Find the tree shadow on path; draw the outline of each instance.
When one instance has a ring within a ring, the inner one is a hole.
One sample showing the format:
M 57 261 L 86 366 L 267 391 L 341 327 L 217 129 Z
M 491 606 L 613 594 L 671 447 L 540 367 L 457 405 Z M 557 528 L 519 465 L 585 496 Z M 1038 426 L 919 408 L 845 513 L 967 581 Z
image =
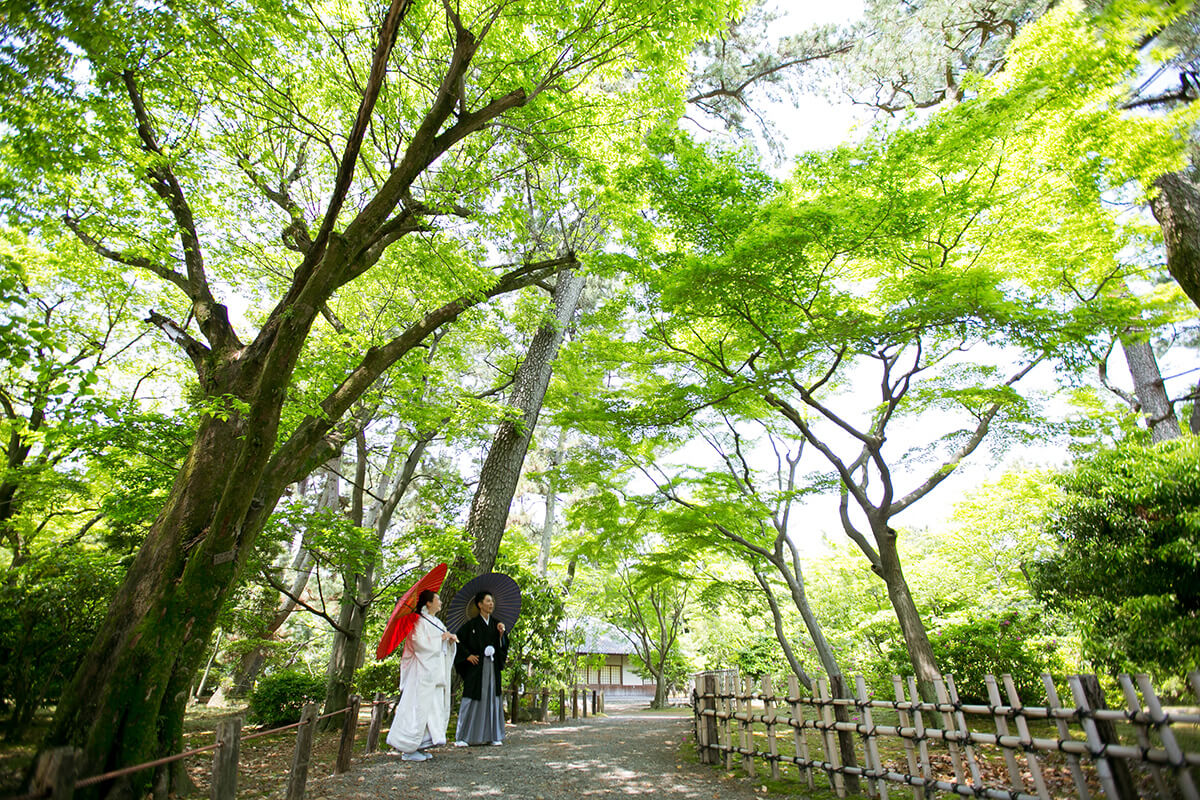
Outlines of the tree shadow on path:
M 669 713 L 648 713 L 614 710 L 609 715 L 560 723 L 509 725 L 504 745 L 466 748 L 447 746 L 433 749 L 434 759 L 419 763 L 405 762 L 392 752 L 357 761 L 349 773 L 339 776 L 313 777 L 307 796 L 313 800 L 379 800 L 383 798 L 513 798 L 521 800 L 554 800 L 654 795 L 660 800 L 709 800 L 715 798 L 738 800 L 755 797 L 754 787 L 743 778 L 728 777 L 679 754 L 685 737 L 694 748 L 690 709 Z

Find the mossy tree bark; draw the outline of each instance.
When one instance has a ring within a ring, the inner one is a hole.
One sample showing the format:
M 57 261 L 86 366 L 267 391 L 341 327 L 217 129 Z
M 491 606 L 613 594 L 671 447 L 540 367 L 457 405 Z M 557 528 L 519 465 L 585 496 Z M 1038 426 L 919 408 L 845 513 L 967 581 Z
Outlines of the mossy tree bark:
M 47 746 L 72 744 L 83 748 L 82 774 L 95 774 L 179 751 L 186 692 L 203 657 L 215 623 L 255 545 L 258 534 L 285 488 L 323 460 L 326 435 L 355 401 L 389 367 L 473 305 L 544 280 L 575 263 L 571 256 L 515 266 L 484 290 L 473 290 L 431 311 L 382 346 L 372 348 L 310 416 L 282 444 L 277 442 L 285 394 L 315 317 L 333 293 L 372 267 L 387 246 L 420 227 L 415 222 L 429 210 L 411 202 L 410 190 L 427 168 L 456 144 L 528 99 L 520 88 L 470 111 L 458 93 L 479 42 L 450 14 L 458 39 L 441 87 L 403 153 L 369 200 L 339 233 L 334 229 L 350 189 L 357 160 L 407 1 L 395 0 L 387 11 L 353 131 L 348 136 L 329 203 L 316 236 L 302 241 L 303 257 L 287 290 L 249 345 L 238 340 L 225 307 L 213 298 L 204 264 L 201 232 L 183 186 L 158 140 L 152 114 L 143 99 L 136 71 L 122 74 L 141 143 L 151 165 L 144 174 L 175 222 L 185 272 L 141 262 L 131 255 L 107 251 L 80 231 L 81 239 L 124 264 L 137 263 L 165 277 L 187 295 L 204 343 L 161 314 L 151 312 L 150 319 L 184 349 L 195 367 L 203 395 L 219 409 L 205 417 L 162 510 L 150 530 L 89 651 L 61 699 Z M 134 797 L 148 784 L 148 775 L 140 773 L 92 788 L 91 796 Z

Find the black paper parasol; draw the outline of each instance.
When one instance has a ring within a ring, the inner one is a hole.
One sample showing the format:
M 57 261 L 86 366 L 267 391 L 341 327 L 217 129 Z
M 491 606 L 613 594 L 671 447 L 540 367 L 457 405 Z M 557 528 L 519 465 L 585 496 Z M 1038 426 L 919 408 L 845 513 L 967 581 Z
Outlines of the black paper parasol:
M 519 587 L 511 577 L 502 573 L 487 573 L 471 580 L 458 591 L 448 605 L 444 617 L 448 629 L 455 632 L 468 620 L 478 613 L 471 601 L 477 593 L 485 590 L 491 593 L 495 602 L 493 617 L 504 623 L 507 631 L 511 631 L 520 613 L 522 601 Z

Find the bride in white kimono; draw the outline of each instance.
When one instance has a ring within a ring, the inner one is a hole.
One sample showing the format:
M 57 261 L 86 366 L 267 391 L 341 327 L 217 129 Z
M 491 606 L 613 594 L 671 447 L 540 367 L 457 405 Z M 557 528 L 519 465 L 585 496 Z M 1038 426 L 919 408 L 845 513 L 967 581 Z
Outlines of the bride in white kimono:
M 435 616 L 443 604 L 435 592 L 425 589 L 418 598 L 419 617 L 405 641 L 401 663 L 400 697 L 386 742 L 401 753 L 406 761 L 424 761 L 433 757 L 423 749 L 445 744 L 450 710 L 450 675 L 455 655 L 457 638 Z

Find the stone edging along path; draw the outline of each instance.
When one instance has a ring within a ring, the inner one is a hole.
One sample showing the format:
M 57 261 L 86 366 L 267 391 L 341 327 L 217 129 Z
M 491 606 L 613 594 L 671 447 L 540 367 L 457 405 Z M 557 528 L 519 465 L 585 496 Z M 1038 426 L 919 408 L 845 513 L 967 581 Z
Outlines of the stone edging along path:
M 498 747 L 456 748 L 450 744 L 432 750 L 434 758 L 421 763 L 403 762 L 395 752 L 385 752 L 357 761 L 349 773 L 335 776 L 311 776 L 306 796 L 312 800 L 367 800 L 461 798 L 512 798 L 516 800 L 558 800 L 655 795 L 656 800 L 743 800 L 762 796 L 747 779 L 727 776 L 716 770 L 679 757 L 679 749 L 685 737 L 692 742 L 691 713 L 686 708 L 674 714 L 613 710 L 607 715 L 559 723 L 508 725 L 506 743 Z

